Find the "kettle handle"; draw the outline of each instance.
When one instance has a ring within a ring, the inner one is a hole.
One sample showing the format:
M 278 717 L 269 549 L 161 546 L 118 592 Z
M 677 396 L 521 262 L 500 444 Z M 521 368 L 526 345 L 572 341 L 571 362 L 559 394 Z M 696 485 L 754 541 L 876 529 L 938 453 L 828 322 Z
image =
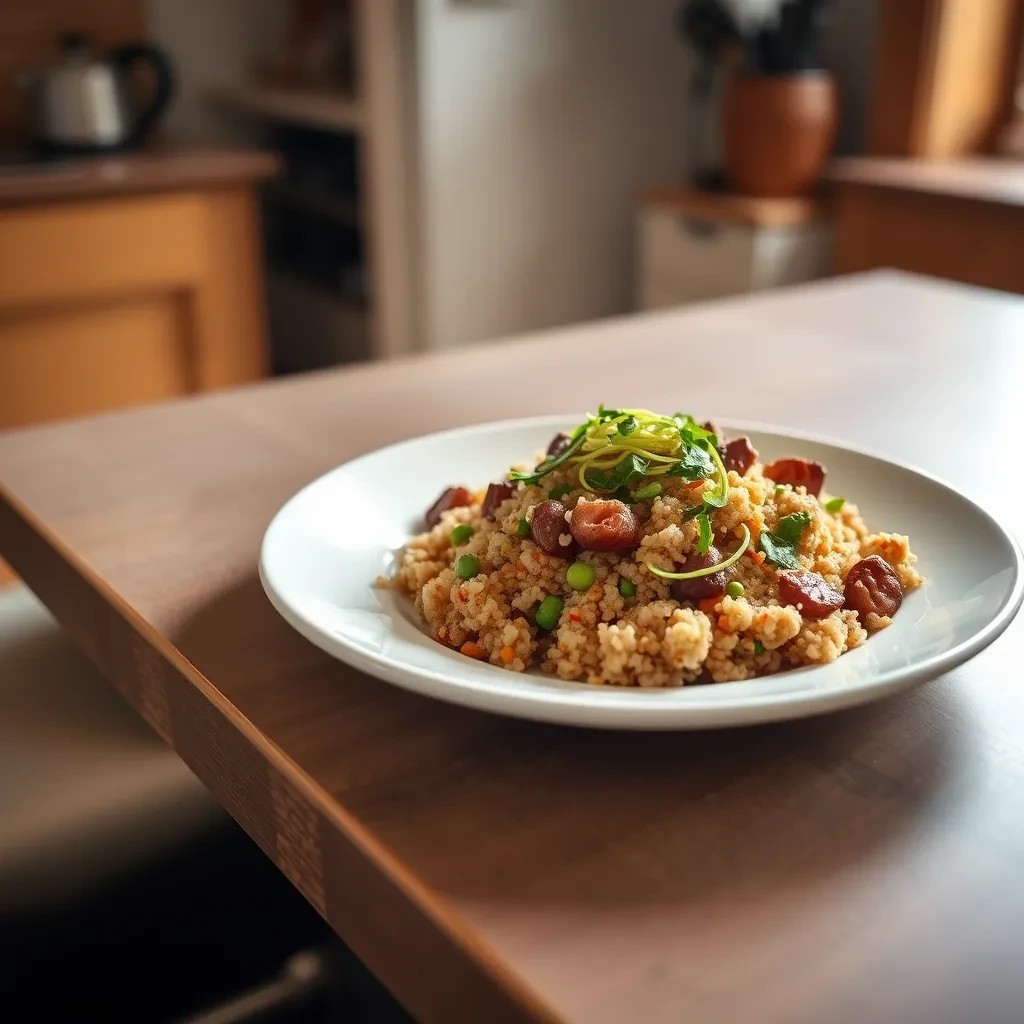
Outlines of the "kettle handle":
M 141 143 L 170 102 L 175 92 L 175 76 L 170 63 L 164 52 L 157 48 L 146 44 L 134 44 L 121 47 L 113 51 L 108 58 L 113 65 L 127 75 L 132 66 L 140 62 L 152 66 L 155 78 L 155 90 L 150 102 L 138 115 L 125 143 L 128 147 Z

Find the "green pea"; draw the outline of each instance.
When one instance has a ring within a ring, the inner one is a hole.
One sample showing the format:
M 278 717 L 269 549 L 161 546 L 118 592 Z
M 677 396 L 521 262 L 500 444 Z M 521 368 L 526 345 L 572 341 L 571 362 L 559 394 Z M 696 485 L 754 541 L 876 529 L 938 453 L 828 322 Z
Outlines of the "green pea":
M 636 500 L 646 500 L 655 498 L 661 493 L 662 485 L 656 482 L 652 482 L 635 492 L 633 496 Z
M 586 591 L 594 584 L 596 577 L 594 568 L 586 562 L 574 562 L 566 571 L 566 581 L 571 588 L 577 591 Z
M 726 595 L 732 598 L 737 598 L 742 597 L 745 592 L 745 587 L 741 582 L 734 580 L 729 582 L 726 588 Z
M 764 654 L 765 650 L 763 643 L 759 640 L 755 640 L 754 645 L 754 651 L 755 655 L 760 655 Z
M 463 580 L 469 580 L 475 577 L 479 571 L 479 561 L 474 555 L 466 553 L 460 556 L 456 563 L 456 573 L 459 578 Z
M 845 503 L 845 499 L 841 497 L 837 497 L 828 501 L 824 504 L 824 508 L 829 512 L 833 514 L 838 514 L 842 509 Z
M 529 521 L 523 516 L 519 521 L 516 528 L 516 532 L 518 536 L 525 538 L 529 537 L 531 534 L 531 527 Z
M 620 595 L 624 598 L 628 599 L 634 597 L 636 593 L 636 587 L 634 583 L 628 579 L 622 578 L 619 583 L 618 588 Z
M 562 599 L 551 594 L 542 601 L 535 615 L 535 622 L 539 628 L 550 631 L 557 627 L 564 603 Z
M 556 486 L 549 491 L 549 499 L 557 500 L 569 493 L 573 488 L 569 485 L 564 483 Z
M 472 536 L 474 531 L 468 524 L 458 524 L 450 532 L 451 543 L 455 546 L 460 546 L 466 543 Z

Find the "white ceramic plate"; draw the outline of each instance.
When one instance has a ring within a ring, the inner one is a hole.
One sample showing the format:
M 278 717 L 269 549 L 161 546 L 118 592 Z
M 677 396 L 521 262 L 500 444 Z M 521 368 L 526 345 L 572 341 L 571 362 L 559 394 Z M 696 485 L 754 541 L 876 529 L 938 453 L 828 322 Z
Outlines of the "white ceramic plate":
M 433 641 L 422 629 L 411 602 L 395 591 L 373 587 L 378 574 L 391 575 L 402 546 L 421 527 L 424 511 L 444 487 L 460 483 L 480 487 L 546 446 L 552 435 L 578 421 L 570 416 L 496 423 L 432 435 L 380 450 L 334 469 L 299 492 L 277 514 L 264 536 L 260 575 L 272 604 L 295 629 L 323 650 L 373 676 L 415 692 L 473 708 L 525 718 L 593 727 L 633 729 L 687 729 L 718 727 L 795 718 L 863 703 L 937 676 L 976 655 L 1004 630 L 1021 604 L 1024 581 L 1021 548 L 998 521 L 956 490 L 921 472 L 836 443 L 742 424 L 725 424 L 729 434 L 748 433 L 765 460 L 796 453 L 827 465 L 829 490 L 856 500 L 871 528 L 909 534 L 927 584 L 908 595 L 893 624 L 830 665 L 797 670 L 749 681 L 668 689 L 629 689 L 562 682 L 545 675 L 512 673 L 463 656 Z

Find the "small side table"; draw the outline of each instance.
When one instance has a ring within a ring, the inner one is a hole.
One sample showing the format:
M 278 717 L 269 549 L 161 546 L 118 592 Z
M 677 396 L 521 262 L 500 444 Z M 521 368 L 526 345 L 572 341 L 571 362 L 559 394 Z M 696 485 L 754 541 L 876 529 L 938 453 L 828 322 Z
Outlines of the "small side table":
M 834 232 L 827 205 L 817 198 L 764 199 L 686 188 L 650 190 L 642 195 L 639 206 L 636 273 L 636 305 L 648 310 L 804 282 L 829 275 L 833 269 Z

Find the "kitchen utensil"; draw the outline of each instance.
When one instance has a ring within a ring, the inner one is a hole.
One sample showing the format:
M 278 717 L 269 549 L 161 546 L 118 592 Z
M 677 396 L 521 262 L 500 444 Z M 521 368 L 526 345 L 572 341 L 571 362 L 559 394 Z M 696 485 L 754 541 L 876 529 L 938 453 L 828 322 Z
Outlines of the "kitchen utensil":
M 167 55 L 157 47 L 141 43 L 123 46 L 104 56 L 95 55 L 82 34 L 68 34 L 62 37 L 60 59 L 49 67 L 27 73 L 20 82 L 29 102 L 32 138 L 37 148 L 44 153 L 95 153 L 134 147 L 142 143 L 170 102 L 174 91 L 174 75 Z M 148 103 L 140 103 L 131 90 L 131 73 L 138 65 L 149 65 L 154 73 L 154 92 Z

